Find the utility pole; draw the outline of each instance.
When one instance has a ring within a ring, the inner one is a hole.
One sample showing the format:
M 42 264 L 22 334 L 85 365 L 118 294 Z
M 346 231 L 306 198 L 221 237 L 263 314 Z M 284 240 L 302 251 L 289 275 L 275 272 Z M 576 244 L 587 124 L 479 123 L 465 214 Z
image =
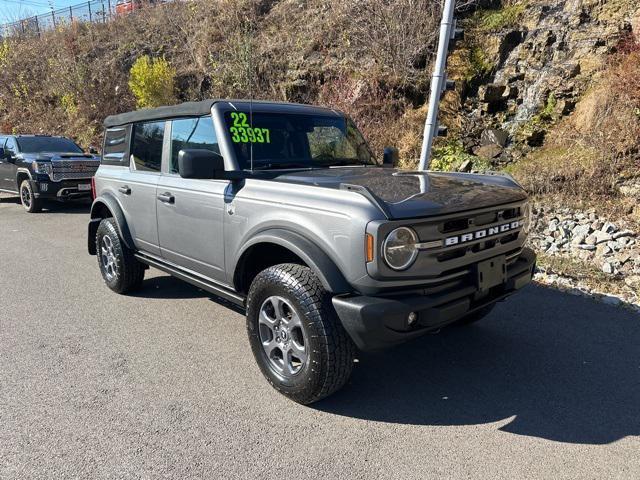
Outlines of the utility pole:
M 437 135 L 442 136 L 446 136 L 446 128 L 439 126 L 438 121 L 439 106 L 442 95 L 445 90 L 451 90 L 455 89 L 455 82 L 447 80 L 446 68 L 450 42 L 459 39 L 462 35 L 462 30 L 456 29 L 456 22 L 454 17 L 455 9 L 455 0 L 444 0 L 444 5 L 440 31 L 438 50 L 432 79 L 428 114 L 425 125 L 423 145 L 420 160 L 419 170 L 424 171 L 428 169 L 431 160 L 432 148 L 434 140 Z

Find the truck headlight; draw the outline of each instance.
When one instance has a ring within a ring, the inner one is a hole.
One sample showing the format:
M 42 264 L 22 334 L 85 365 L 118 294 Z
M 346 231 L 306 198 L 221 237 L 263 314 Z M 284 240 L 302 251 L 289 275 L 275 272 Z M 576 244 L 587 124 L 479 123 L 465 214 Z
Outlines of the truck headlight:
M 399 227 L 388 234 L 383 245 L 383 253 L 384 259 L 388 266 L 397 271 L 407 270 L 415 261 L 418 254 L 418 250 L 417 246 L 418 240 L 417 234 L 410 228 L 406 227 Z
M 35 161 L 32 163 L 32 167 L 35 173 L 41 174 L 45 174 L 51 176 L 52 172 L 52 166 L 50 162 L 41 162 Z

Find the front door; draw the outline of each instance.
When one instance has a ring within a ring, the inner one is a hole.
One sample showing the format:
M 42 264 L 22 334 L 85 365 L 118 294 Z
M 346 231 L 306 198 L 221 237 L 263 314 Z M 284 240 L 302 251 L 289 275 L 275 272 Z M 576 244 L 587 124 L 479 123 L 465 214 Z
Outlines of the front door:
M 181 149 L 208 149 L 219 153 L 217 140 L 210 115 L 202 117 L 173 120 L 170 130 L 169 154 L 157 187 L 157 212 L 159 241 L 162 255 L 164 259 L 179 266 L 220 282 L 226 282 L 224 263 L 224 231 L 223 227 L 224 207 L 224 196 L 230 182 L 225 180 L 208 180 L 186 179 L 179 177 L 178 154 Z
M 15 164 L 16 147 L 15 140 L 10 137 L 6 138 L 0 138 L 0 147 L 5 148 L 5 157 L 0 158 L 0 189 L 16 192 L 18 188 L 16 181 L 17 168 Z

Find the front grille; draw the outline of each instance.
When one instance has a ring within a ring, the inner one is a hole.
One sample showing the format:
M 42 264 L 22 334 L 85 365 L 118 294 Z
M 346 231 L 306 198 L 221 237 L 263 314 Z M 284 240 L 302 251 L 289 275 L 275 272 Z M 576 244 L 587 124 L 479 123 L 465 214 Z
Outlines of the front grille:
M 524 212 L 524 203 L 494 208 L 490 208 L 454 215 L 449 215 L 440 219 L 435 218 L 413 225 L 423 246 L 414 267 L 413 271 L 437 272 L 441 275 L 452 269 L 465 268 L 480 260 L 507 253 L 521 247 L 524 242 L 524 236 L 522 232 L 522 224 Z
M 54 181 L 70 180 L 91 178 L 96 172 L 100 163 L 99 161 L 52 161 L 52 172 L 51 179 Z

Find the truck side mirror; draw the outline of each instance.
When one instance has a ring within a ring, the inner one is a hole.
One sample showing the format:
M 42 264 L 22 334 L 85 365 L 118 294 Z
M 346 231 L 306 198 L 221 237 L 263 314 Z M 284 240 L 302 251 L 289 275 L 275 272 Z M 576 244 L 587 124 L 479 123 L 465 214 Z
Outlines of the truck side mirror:
M 384 149 L 383 160 L 383 166 L 389 168 L 394 168 L 398 166 L 399 160 L 399 152 L 397 148 L 393 147 L 387 147 Z
M 186 149 L 179 151 L 178 158 L 179 173 L 182 178 L 199 179 L 216 179 L 224 177 L 224 161 L 221 155 L 213 151 L 202 149 Z

